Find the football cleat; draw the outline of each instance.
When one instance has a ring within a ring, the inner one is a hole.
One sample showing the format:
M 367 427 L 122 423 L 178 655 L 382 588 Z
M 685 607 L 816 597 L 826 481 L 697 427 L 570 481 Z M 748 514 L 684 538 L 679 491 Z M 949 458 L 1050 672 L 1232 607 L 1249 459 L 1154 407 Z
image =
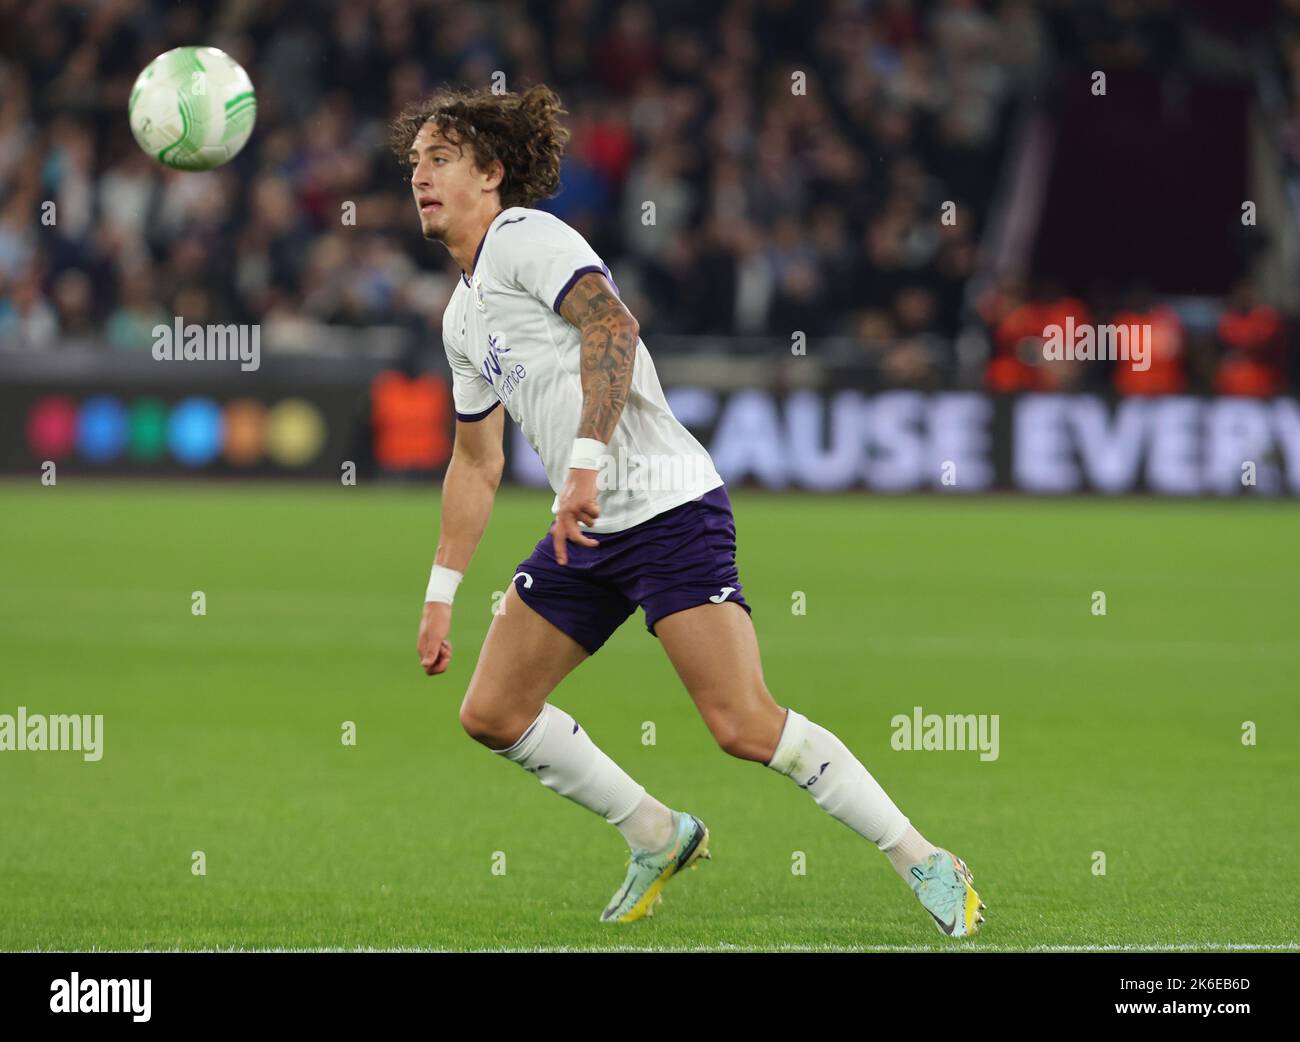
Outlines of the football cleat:
M 673 834 L 668 844 L 658 852 L 631 850 L 625 863 L 628 869 L 624 882 L 601 914 L 600 921 L 625 923 L 652 916 L 654 907 L 662 901 L 662 890 L 668 880 L 686 867 L 694 868 L 701 858 L 710 859 L 708 829 L 699 819 L 688 813 L 673 811 Z
M 941 932 L 947 936 L 957 937 L 975 935 L 985 918 L 979 913 L 987 907 L 973 888 L 973 877 L 963 861 L 948 851 L 940 849 L 928 857 L 926 861 L 912 866 L 909 871 L 912 878 L 908 883 Z

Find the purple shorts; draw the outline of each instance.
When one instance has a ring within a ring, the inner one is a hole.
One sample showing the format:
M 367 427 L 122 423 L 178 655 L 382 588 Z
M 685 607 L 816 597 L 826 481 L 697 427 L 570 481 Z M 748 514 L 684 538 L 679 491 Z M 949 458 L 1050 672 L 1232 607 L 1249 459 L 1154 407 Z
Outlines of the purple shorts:
M 644 611 L 647 630 L 653 635 L 656 623 L 666 615 L 705 603 L 731 601 L 750 611 L 742 596 L 735 558 L 736 536 L 731 504 L 724 485 L 621 532 L 591 535 L 600 543 L 595 548 L 569 542 L 567 566 L 556 562 L 551 532 L 539 541 L 531 555 L 517 567 L 514 582 L 518 595 L 527 604 L 593 655 L 639 605 Z

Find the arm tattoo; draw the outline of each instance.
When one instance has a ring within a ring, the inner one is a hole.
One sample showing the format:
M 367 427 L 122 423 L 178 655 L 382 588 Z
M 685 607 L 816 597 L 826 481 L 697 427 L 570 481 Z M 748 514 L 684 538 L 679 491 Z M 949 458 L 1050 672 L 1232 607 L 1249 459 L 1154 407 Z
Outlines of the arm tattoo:
M 583 410 L 576 436 L 595 439 L 607 444 L 612 437 L 630 390 L 638 341 L 639 325 L 615 294 L 604 276 L 597 273 L 588 273 L 580 278 L 569 291 L 561 305 L 561 316 L 581 330 L 581 382 L 583 394 Z

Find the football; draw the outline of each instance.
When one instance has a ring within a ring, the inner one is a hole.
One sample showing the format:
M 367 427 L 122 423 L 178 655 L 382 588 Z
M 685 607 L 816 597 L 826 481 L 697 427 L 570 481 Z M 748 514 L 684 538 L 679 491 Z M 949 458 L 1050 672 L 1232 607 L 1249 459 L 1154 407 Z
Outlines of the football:
M 173 49 L 158 56 L 137 77 L 128 100 L 128 118 L 134 138 L 142 149 L 165 166 L 188 171 L 209 170 L 228 162 L 242 149 L 252 133 L 256 117 L 256 95 L 251 80 L 240 64 L 218 48 L 186 46 Z

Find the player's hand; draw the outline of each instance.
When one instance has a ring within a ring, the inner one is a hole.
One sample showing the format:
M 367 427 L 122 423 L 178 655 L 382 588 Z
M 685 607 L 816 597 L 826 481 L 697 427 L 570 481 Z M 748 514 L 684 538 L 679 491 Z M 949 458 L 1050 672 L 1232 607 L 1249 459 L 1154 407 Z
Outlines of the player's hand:
M 451 605 L 443 602 L 426 602 L 423 610 L 418 639 L 418 651 L 421 663 L 427 675 L 435 675 L 445 672 L 450 663 L 452 655 L 452 646 L 446 638 L 449 632 L 451 619 Z
M 552 535 L 555 554 L 559 564 L 567 565 L 567 542 L 571 541 L 583 546 L 598 546 L 598 542 L 582 532 L 578 524 L 591 525 L 599 518 L 599 510 L 597 504 L 597 471 L 592 469 L 576 469 L 570 469 L 558 502 L 557 517 L 552 529 Z

